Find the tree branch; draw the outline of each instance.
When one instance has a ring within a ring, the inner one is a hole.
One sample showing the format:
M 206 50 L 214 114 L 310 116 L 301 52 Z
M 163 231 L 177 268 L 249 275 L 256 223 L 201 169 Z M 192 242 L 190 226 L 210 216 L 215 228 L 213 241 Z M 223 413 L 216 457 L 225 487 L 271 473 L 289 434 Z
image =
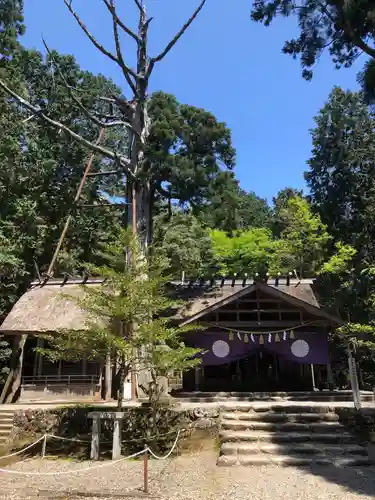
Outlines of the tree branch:
M 344 9 L 343 5 L 336 4 L 336 8 L 341 17 L 343 24 L 343 30 L 353 43 L 353 44 L 364 52 L 371 57 L 375 59 L 375 49 L 369 45 L 353 30 L 347 17 Z
M 135 3 L 141 12 L 143 13 L 144 11 L 143 7 L 140 1 L 138 0 L 134 0 Z
M 351 38 L 354 44 L 355 45 L 364 52 L 368 55 L 373 58 L 375 58 L 375 48 L 372 47 L 365 42 L 360 36 L 355 34 L 354 32 L 350 30 L 348 34 Z M 348 24 L 348 29 L 350 29 L 349 26 Z
M 64 2 L 70 12 L 76 20 L 78 24 L 82 30 L 90 40 L 97 49 L 113 61 L 119 63 L 118 59 L 110 52 L 101 45 L 89 31 L 86 26 L 75 11 L 72 6 L 72 0 L 64 0 Z
M 87 148 L 117 162 L 126 169 L 127 174 L 133 175 L 129 168 L 130 160 L 122 156 L 118 155 L 114 152 L 83 138 L 82 136 L 78 134 L 62 123 L 52 119 L 42 112 L 40 108 L 35 106 L 8 87 L 2 79 L 0 79 L 0 88 L 4 90 L 7 94 L 11 96 L 25 108 L 32 112 L 35 115 L 53 127 L 58 129 L 66 133 L 78 142 Z
M 72 6 L 72 0 L 63 0 L 68 9 L 76 20 L 78 24 L 86 35 L 97 49 L 105 55 L 110 59 L 115 62 L 123 69 L 125 63 L 109 51 L 101 44 L 100 44 L 87 28 L 83 22 L 75 11 Z M 129 74 L 135 78 L 138 78 L 138 75 L 132 69 L 125 65 Z M 116 25 L 117 28 L 117 22 Z
M 114 0 L 109 0 L 110 6 L 112 9 L 113 29 L 115 43 L 118 62 L 122 70 L 124 76 L 129 86 L 134 94 L 137 95 L 137 91 L 136 84 L 132 81 L 131 76 L 137 79 L 136 73 L 131 70 L 126 64 L 123 57 L 121 47 L 118 28 L 118 24 L 116 20 L 117 14 L 116 15 Z
M 108 10 L 109 10 L 117 24 L 121 27 L 123 31 L 133 38 L 138 44 L 140 40 L 140 39 L 137 34 L 133 32 L 130 28 L 127 27 L 119 17 L 117 14 L 116 9 L 114 5 L 112 6 L 110 1 L 108 0 L 103 0 Z
M 42 38 L 43 43 L 50 57 L 62 80 L 70 95 L 73 100 L 89 119 L 93 122 L 98 126 L 102 128 L 113 128 L 119 126 L 125 126 L 129 128 L 134 132 L 135 132 L 129 122 L 124 121 L 120 119 L 110 122 L 104 122 L 97 118 L 94 113 L 91 113 L 75 95 L 73 89 L 68 83 L 59 65 L 55 59 L 52 52 L 49 48 L 45 40 Z M 111 119 L 115 117 L 109 118 Z
M 147 73 L 147 77 L 151 76 L 150 75 L 156 62 L 160 62 L 170 51 L 179 40 L 184 34 L 199 14 L 203 8 L 207 0 L 202 0 L 198 7 L 189 19 L 183 26 L 180 30 L 160 54 L 155 57 L 151 58 L 148 69 Z

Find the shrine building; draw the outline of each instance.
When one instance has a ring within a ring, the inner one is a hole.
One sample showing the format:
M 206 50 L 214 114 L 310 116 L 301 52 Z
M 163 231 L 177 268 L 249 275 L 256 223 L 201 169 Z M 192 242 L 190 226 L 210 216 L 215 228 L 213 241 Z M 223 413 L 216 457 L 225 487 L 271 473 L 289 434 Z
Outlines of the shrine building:
M 180 377 L 176 374 L 170 374 L 175 392 L 234 392 L 309 391 L 325 387 L 332 382 L 328 336 L 331 331 L 343 324 L 342 320 L 323 309 L 314 290 L 314 279 L 292 279 L 288 277 L 267 280 L 229 279 L 194 282 L 170 282 L 170 292 L 182 301 L 183 305 L 173 317 L 173 321 L 182 327 L 197 324 L 199 329 L 184 333 L 185 344 L 201 349 L 201 365 Z M 105 363 L 83 360 L 77 363 L 63 361 L 52 363 L 36 352 L 34 348 L 41 345 L 40 335 L 51 334 L 62 329 L 84 330 L 88 329 L 86 313 L 73 301 L 68 300 L 67 296 L 83 293 L 82 279 L 57 280 L 51 279 L 44 283 L 36 282 L 18 301 L 0 327 L 1 333 L 14 339 L 14 346 L 20 353 L 14 370 L 19 372 L 18 400 L 27 402 L 57 400 L 72 401 L 110 399 L 116 392 L 116 360 L 109 358 Z M 85 279 L 86 286 L 99 286 L 102 280 Z M 125 398 L 129 398 L 132 391 L 127 380 Z

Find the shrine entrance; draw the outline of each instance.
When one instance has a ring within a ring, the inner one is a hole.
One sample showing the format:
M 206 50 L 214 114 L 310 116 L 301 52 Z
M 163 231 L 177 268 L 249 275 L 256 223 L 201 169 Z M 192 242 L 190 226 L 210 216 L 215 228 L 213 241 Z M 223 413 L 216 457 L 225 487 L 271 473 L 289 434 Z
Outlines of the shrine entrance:
M 330 363 L 328 335 L 331 325 L 338 324 L 340 320 L 333 318 L 319 307 L 310 282 L 270 280 L 266 283 L 258 281 L 249 286 L 234 283 L 226 289 L 223 284 L 223 299 L 217 300 L 215 296 L 212 304 L 207 300 L 199 311 L 189 317 L 182 324 L 193 324 L 196 320 L 203 328 L 188 333 L 185 338 L 186 344 L 200 350 L 201 365 L 184 376 L 183 391 L 220 392 L 284 392 L 311 391 L 327 383 Z
M 313 390 L 311 370 L 311 365 L 296 363 L 281 359 L 277 355 L 261 350 L 251 353 L 248 357 L 226 364 L 206 366 L 200 368 L 185 375 L 183 387 L 185 391 L 222 392 L 247 392 L 306 391 Z M 318 366 L 314 371 L 319 372 Z

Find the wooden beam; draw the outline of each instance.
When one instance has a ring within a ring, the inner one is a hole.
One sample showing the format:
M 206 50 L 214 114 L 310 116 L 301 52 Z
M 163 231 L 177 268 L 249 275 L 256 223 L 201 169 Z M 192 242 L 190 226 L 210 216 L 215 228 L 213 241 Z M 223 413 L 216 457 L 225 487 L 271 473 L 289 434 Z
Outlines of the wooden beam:
M 260 312 L 259 305 L 260 307 L 259 298 L 259 292 L 257 287 L 256 291 L 257 305 L 257 309 L 258 325 L 260 322 Z
M 295 321 L 281 321 L 275 320 L 273 321 L 219 321 L 214 323 L 219 327 L 223 326 L 234 329 L 244 327 L 274 328 L 275 330 L 279 330 L 283 328 L 295 328 L 303 326 Z M 307 327 L 321 326 L 327 323 L 323 320 L 314 320 L 313 323 L 306 324 Z
M 257 301 L 254 297 L 253 299 L 242 299 L 238 300 L 238 303 L 252 303 L 257 304 L 258 302 L 261 303 L 281 303 L 286 302 L 278 299 L 270 298 L 269 299 L 259 298 Z
M 240 310 L 234 309 L 222 309 L 218 311 L 219 314 L 232 313 L 258 313 L 256 312 L 263 313 L 277 313 L 281 312 L 286 313 L 292 313 L 296 314 L 300 317 L 301 316 L 300 311 L 301 310 L 285 309 L 262 309 L 258 308 L 260 309 L 238 309 Z

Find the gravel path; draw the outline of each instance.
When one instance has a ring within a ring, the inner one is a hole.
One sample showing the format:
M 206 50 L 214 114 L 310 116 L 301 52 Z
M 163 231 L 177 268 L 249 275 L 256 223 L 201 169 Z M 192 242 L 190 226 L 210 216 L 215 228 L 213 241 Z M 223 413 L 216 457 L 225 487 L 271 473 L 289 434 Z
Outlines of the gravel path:
M 285 468 L 276 466 L 240 468 L 220 468 L 215 465 L 217 454 L 216 450 L 203 450 L 198 452 L 163 462 L 150 461 L 150 498 L 177 500 L 227 500 L 231 499 L 272 500 L 352 500 L 356 499 L 369 500 L 375 498 L 375 469 L 371 467 L 365 469 L 320 467 L 307 469 L 292 467 Z M 35 477 L 0 473 L 0 499 L 7 499 L 111 499 L 141 498 L 145 496 L 136 488 L 142 485 L 142 463 L 134 461 L 125 461 L 101 469 L 73 475 Z M 91 462 L 80 463 L 69 461 L 45 459 L 32 459 L 5 467 L 8 469 L 38 472 L 69 471 L 99 465 Z

